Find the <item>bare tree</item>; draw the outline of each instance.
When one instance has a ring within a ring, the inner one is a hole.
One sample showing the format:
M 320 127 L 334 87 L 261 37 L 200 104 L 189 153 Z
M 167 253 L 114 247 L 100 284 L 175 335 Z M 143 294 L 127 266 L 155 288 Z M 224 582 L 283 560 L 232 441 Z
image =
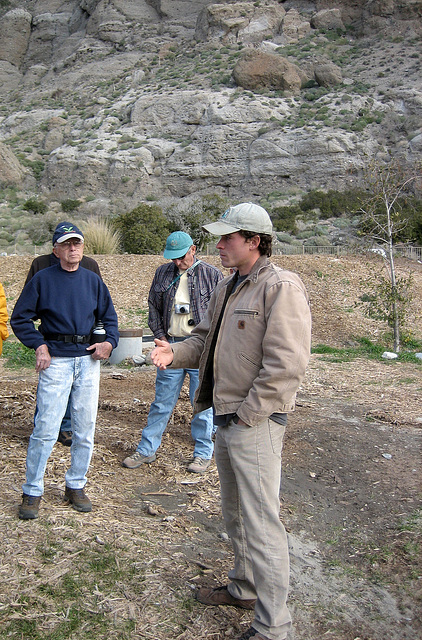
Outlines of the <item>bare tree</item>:
M 379 305 L 373 304 L 368 306 L 369 312 L 377 309 L 379 318 L 381 306 L 385 309 L 384 317 L 393 330 L 394 349 L 397 353 L 400 349 L 400 325 L 405 317 L 404 308 L 409 300 L 406 294 L 410 287 L 411 281 L 411 274 L 407 280 L 397 277 L 394 256 L 394 246 L 409 223 L 409 219 L 403 211 L 403 204 L 409 195 L 414 195 L 413 191 L 421 186 L 422 172 L 422 165 L 416 165 L 410 169 L 401 165 L 398 161 L 393 161 L 388 164 L 373 163 L 368 166 L 365 177 L 366 188 L 369 193 L 368 199 L 364 202 L 360 210 L 363 217 L 363 224 L 364 234 L 373 242 L 381 244 L 383 248 L 382 253 L 388 276 L 388 287 L 384 282 L 380 282 L 376 294 L 382 298 Z

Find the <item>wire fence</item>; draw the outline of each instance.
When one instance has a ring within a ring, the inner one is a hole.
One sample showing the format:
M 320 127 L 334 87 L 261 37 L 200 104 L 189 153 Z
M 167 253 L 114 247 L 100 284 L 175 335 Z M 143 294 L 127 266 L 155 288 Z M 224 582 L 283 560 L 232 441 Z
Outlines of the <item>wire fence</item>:
M 292 245 L 282 244 L 281 243 L 273 245 L 273 255 L 328 255 L 332 256 L 359 255 L 370 252 L 382 255 L 387 255 L 386 249 L 380 245 L 370 249 L 366 248 L 349 246 L 322 246 Z M 0 251 L 0 256 L 15 255 L 21 255 L 19 256 L 31 255 L 35 256 L 51 252 L 51 245 L 49 244 L 43 247 L 37 246 L 27 246 L 23 247 L 15 246 L 6 250 Z M 403 257 L 420 262 L 422 262 L 422 247 L 409 246 L 405 245 L 395 245 L 394 252 L 395 256 Z M 205 255 L 219 255 L 215 245 L 211 243 L 206 245 L 201 253 L 205 253 Z
M 340 256 L 345 255 L 359 255 L 370 252 L 386 256 L 387 254 L 386 249 L 381 246 L 374 247 L 370 249 L 347 246 L 318 246 L 296 245 L 285 245 L 277 244 L 273 246 L 273 255 L 303 255 L 307 254 Z M 422 247 L 404 246 L 396 245 L 394 248 L 394 255 L 422 262 Z M 205 247 L 206 255 L 218 255 L 218 251 L 214 244 L 209 244 Z

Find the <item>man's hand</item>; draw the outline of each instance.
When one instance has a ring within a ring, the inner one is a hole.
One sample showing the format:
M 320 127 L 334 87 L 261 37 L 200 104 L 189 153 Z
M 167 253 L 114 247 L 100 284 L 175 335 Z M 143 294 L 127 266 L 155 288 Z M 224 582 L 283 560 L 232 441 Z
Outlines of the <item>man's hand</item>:
M 46 369 L 50 366 L 51 361 L 51 357 L 49 353 L 48 348 L 46 344 L 42 344 L 35 350 L 36 358 L 36 364 L 35 368 L 36 372 L 39 372 Z
M 154 365 L 161 370 L 165 370 L 167 366 L 171 364 L 173 360 L 174 356 L 173 352 L 170 345 L 167 340 L 154 339 L 156 346 L 151 353 L 151 359 Z
M 110 342 L 104 341 L 105 342 L 95 343 L 87 348 L 88 351 L 91 351 L 91 355 L 94 360 L 103 360 L 108 359 L 112 351 L 112 346 Z

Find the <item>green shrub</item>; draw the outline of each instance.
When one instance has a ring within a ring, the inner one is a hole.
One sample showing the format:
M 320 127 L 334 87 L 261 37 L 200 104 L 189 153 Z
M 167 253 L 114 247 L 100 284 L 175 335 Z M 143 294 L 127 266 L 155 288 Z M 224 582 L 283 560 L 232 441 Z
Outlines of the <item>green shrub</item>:
M 275 230 L 278 231 L 288 232 L 296 235 L 298 231 L 296 223 L 296 217 L 301 215 L 302 212 L 299 206 L 296 204 L 291 206 L 285 206 L 275 207 L 271 212 L 271 216 Z
M 43 201 L 36 198 L 29 198 L 23 205 L 23 210 L 30 211 L 35 214 L 43 214 L 48 210 L 48 205 Z
M 40 178 L 45 168 L 45 163 L 40 160 L 30 160 L 26 158 L 20 158 L 20 160 L 21 164 L 31 169 L 37 181 Z
M 124 252 L 136 254 L 159 254 L 163 251 L 166 239 L 172 230 L 168 221 L 164 215 L 161 208 L 157 205 L 150 205 L 142 203 L 130 212 L 124 213 L 113 219 L 113 228 L 120 233 L 122 247 Z
M 339 217 L 346 213 L 352 213 L 358 210 L 361 205 L 361 198 L 362 192 L 358 190 L 347 190 L 343 192 L 331 190 L 324 192 L 320 190 L 313 190 L 304 196 L 299 204 L 300 208 L 303 212 L 319 209 L 321 218 L 324 219 L 332 217 Z
M 82 204 L 80 200 L 74 199 L 66 199 L 62 201 L 61 202 L 61 207 L 63 212 L 68 213 L 72 212 L 75 210 Z

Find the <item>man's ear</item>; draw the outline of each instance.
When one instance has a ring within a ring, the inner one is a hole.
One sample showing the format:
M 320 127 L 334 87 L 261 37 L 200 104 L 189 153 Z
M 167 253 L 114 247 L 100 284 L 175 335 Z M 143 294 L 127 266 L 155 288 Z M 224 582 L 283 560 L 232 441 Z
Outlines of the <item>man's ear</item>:
M 53 247 L 53 250 L 52 251 L 54 255 L 58 258 L 59 258 L 56 248 L 57 247 Z
M 252 237 L 249 242 L 250 244 L 250 249 L 253 250 L 257 249 L 260 243 L 260 241 L 261 239 L 259 235 L 256 235 Z

